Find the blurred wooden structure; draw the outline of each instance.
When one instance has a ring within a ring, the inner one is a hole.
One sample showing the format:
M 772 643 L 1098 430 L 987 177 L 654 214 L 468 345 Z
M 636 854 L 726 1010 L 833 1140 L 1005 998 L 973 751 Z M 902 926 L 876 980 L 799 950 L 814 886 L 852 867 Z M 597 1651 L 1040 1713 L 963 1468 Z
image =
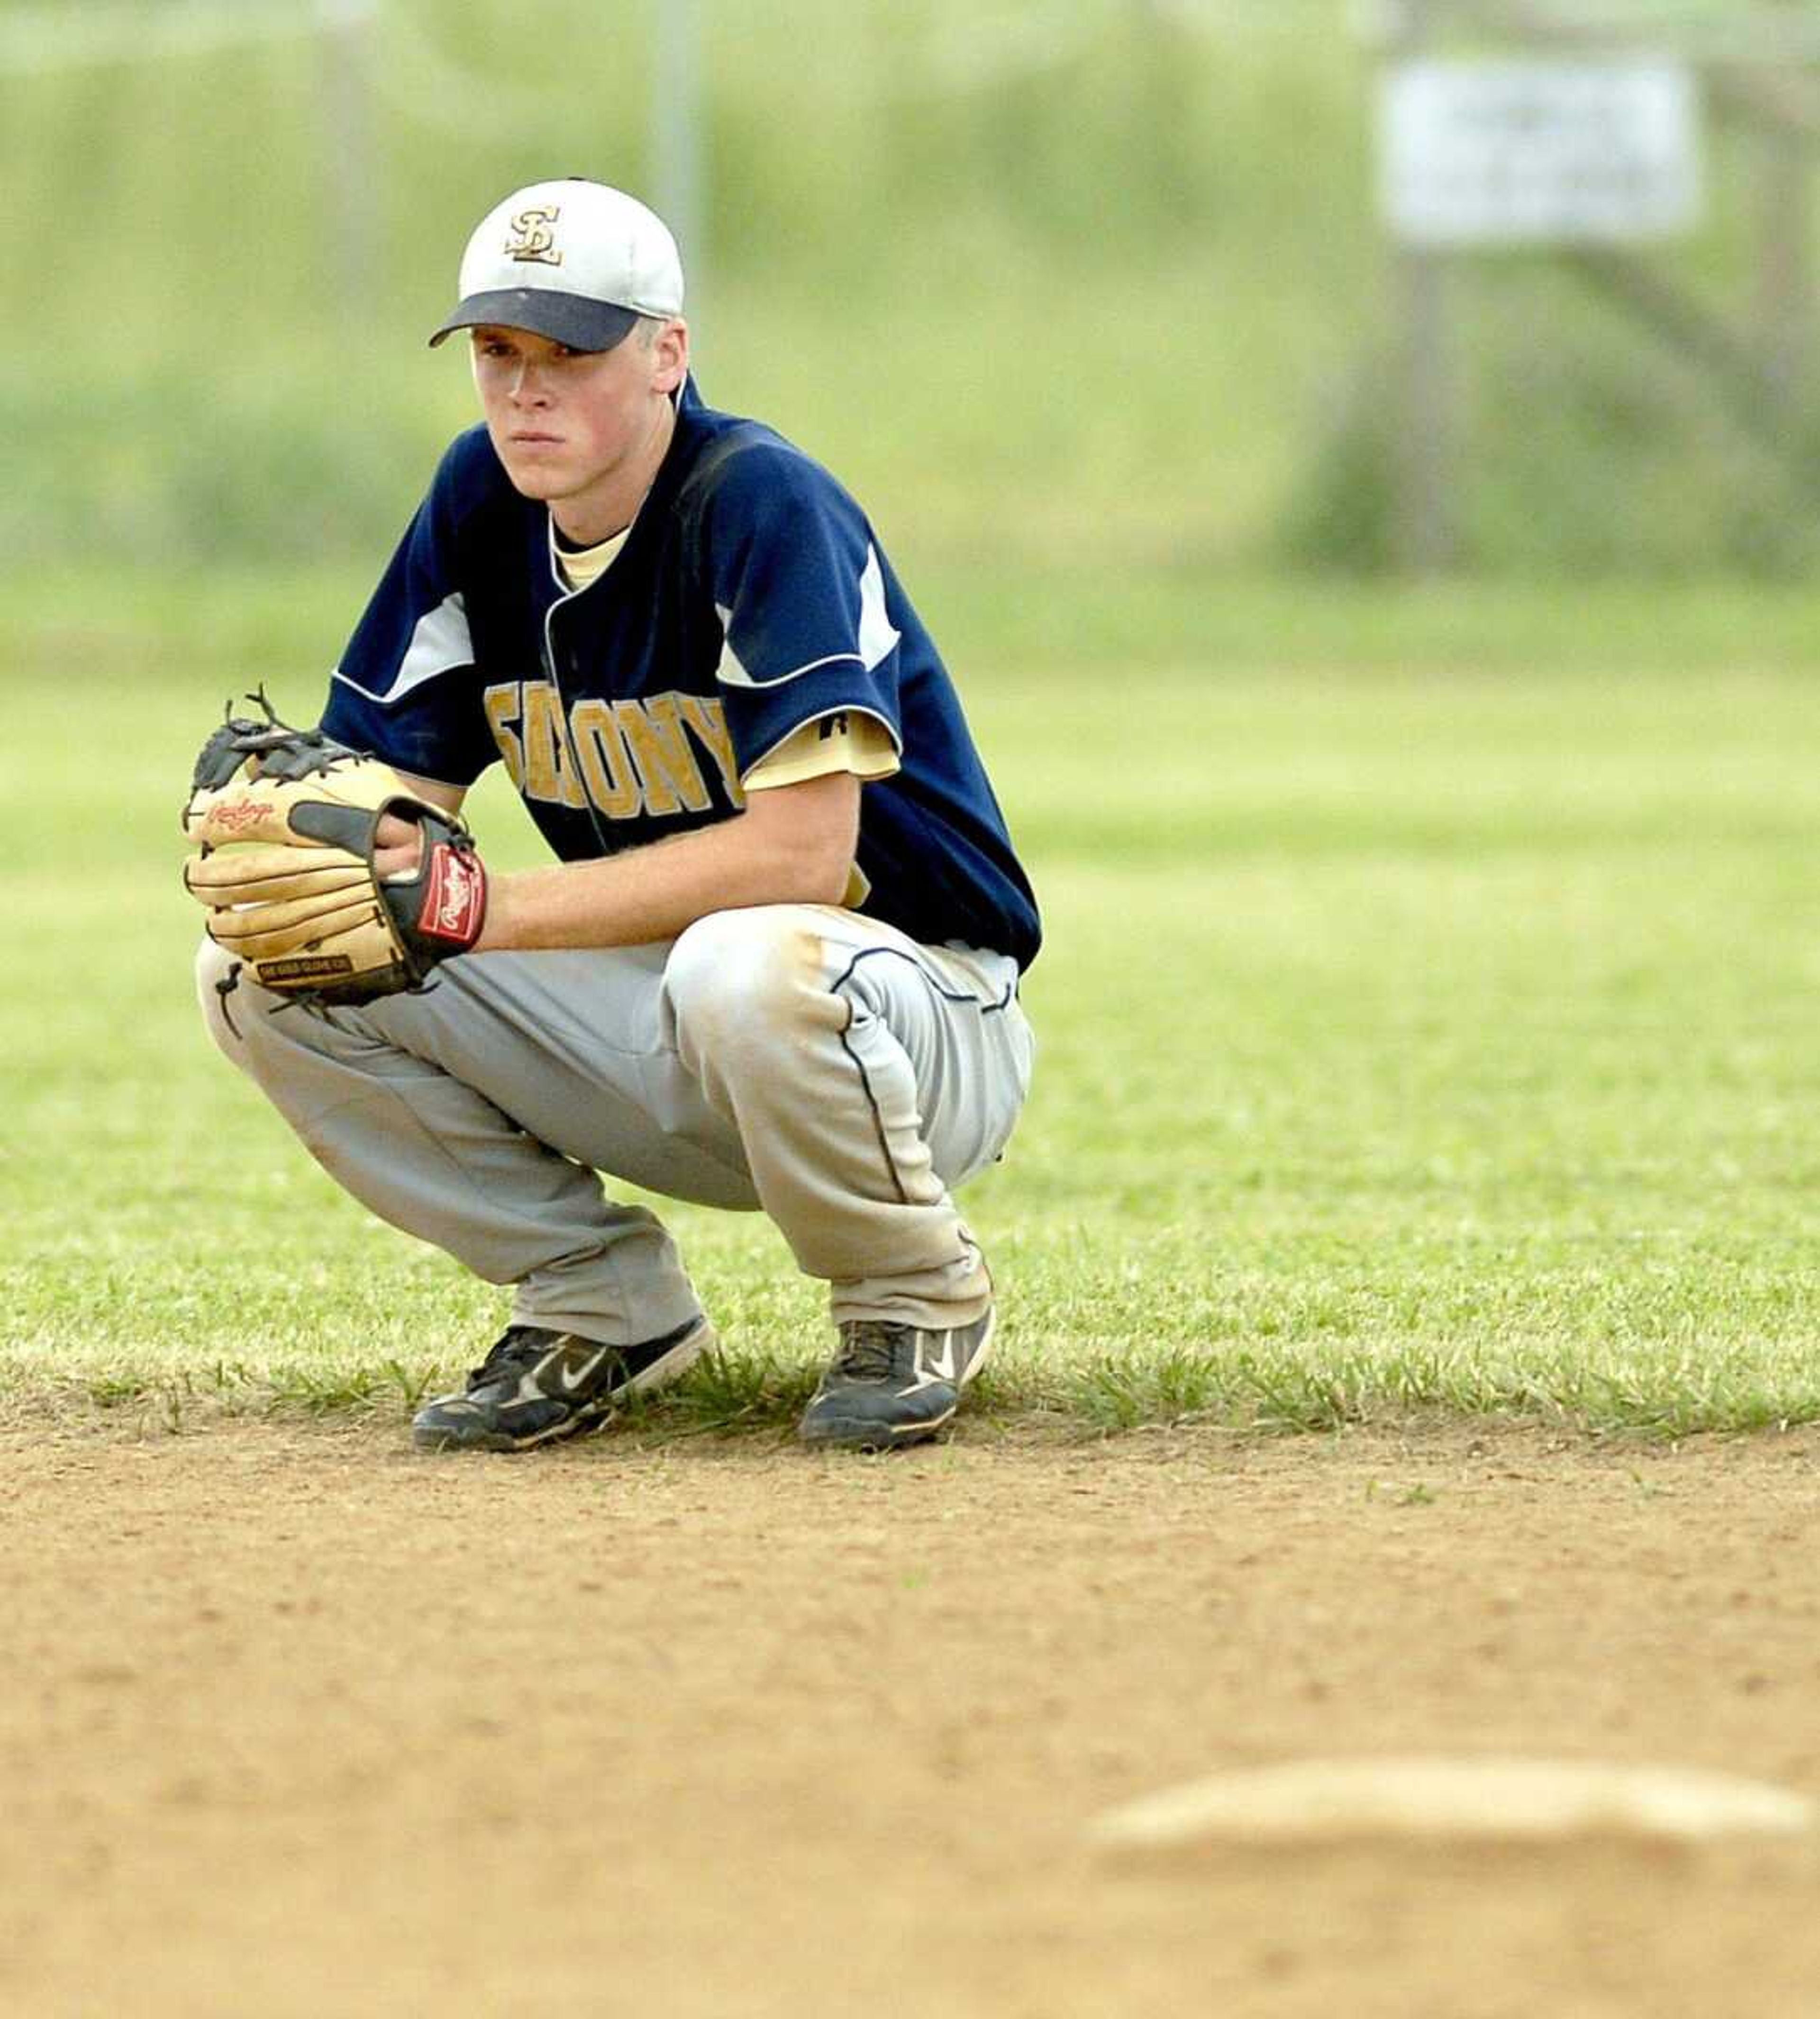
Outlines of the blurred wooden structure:
M 1786 466 L 1802 490 L 1820 503 L 1820 455 L 1810 393 L 1816 329 L 1814 177 L 1820 153 L 1820 10 L 1793 0 L 1763 0 L 1723 21 L 1665 10 L 1656 20 L 1586 0 L 1391 0 L 1380 16 L 1381 55 L 1392 65 L 1467 49 L 1478 55 L 1581 57 L 1656 56 L 1685 62 L 1695 74 L 1709 121 L 1743 131 L 1757 158 L 1753 298 L 1729 311 L 1716 307 L 1677 277 L 1659 256 L 1623 244 L 1562 244 L 1553 256 L 1697 372 L 1728 419 Z M 1449 296 L 1462 253 L 1399 242 L 1391 245 L 1400 408 L 1395 470 L 1395 550 L 1401 571 L 1414 576 L 1444 572 L 1459 558 L 1457 368 L 1450 339 Z

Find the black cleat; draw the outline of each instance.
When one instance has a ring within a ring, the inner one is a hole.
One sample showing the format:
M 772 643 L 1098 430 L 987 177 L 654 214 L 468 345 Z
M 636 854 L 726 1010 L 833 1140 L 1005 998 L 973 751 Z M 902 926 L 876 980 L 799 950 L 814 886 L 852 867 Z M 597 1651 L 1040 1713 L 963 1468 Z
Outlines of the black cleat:
M 483 1365 L 469 1373 L 465 1391 L 436 1398 L 425 1405 L 413 1418 L 413 1441 L 422 1450 L 516 1451 L 605 1428 L 623 1396 L 661 1386 L 678 1376 L 713 1339 L 707 1319 L 698 1317 L 660 1338 L 627 1347 L 610 1346 L 576 1335 L 530 1325 L 514 1325 L 493 1346 Z
M 840 1347 L 798 1424 L 798 1435 L 807 1444 L 874 1451 L 912 1444 L 933 1437 L 950 1422 L 957 1409 L 961 1390 L 983 1362 L 993 1329 L 995 1314 L 990 1307 L 971 1325 L 939 1331 L 879 1320 L 854 1320 L 840 1325 Z

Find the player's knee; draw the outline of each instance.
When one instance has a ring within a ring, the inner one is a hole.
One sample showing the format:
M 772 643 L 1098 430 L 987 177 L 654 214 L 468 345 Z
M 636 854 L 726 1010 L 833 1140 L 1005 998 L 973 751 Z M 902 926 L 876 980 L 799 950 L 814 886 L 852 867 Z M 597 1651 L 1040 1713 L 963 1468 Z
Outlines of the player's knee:
M 822 938 L 795 907 L 776 906 L 732 910 L 710 915 L 693 923 L 677 940 L 665 967 L 665 987 L 686 1051 L 692 1045 L 722 1049 L 729 1044 L 761 1039 L 784 1027 L 838 1020 L 841 1006 L 827 994 Z
M 205 934 L 198 949 L 194 967 L 196 993 L 204 1025 L 217 1046 L 238 1064 L 243 1043 L 243 1031 L 228 1019 L 226 1007 L 227 995 L 233 991 L 234 962 L 226 952 Z
M 278 1002 L 247 979 L 242 962 L 205 936 L 197 954 L 194 973 L 197 998 L 204 1025 L 219 1049 L 237 1066 L 252 1072 L 266 1030 L 266 1020 Z

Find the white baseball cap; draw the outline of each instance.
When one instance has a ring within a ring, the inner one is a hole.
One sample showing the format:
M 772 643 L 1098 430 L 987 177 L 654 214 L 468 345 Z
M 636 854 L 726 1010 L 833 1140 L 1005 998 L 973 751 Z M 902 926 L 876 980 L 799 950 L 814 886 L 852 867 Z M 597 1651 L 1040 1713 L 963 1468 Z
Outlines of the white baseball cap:
M 678 248 L 668 227 L 641 201 L 619 190 L 580 177 L 534 183 L 506 198 L 486 216 L 469 238 L 458 272 L 459 305 L 429 340 L 432 347 L 455 330 L 487 323 L 529 330 L 577 350 L 602 352 L 615 347 L 641 315 L 663 318 L 681 314 L 684 281 Z

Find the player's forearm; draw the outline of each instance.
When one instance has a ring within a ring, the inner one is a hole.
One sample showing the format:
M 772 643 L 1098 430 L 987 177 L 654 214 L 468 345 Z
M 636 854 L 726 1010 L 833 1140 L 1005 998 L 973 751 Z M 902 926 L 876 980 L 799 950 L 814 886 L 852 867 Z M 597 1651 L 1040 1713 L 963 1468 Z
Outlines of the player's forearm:
M 474 952 L 629 945 L 672 938 L 700 917 L 717 911 L 774 903 L 839 903 L 853 850 L 820 827 L 806 833 L 741 814 L 707 828 L 603 860 L 492 875 L 485 928 Z

